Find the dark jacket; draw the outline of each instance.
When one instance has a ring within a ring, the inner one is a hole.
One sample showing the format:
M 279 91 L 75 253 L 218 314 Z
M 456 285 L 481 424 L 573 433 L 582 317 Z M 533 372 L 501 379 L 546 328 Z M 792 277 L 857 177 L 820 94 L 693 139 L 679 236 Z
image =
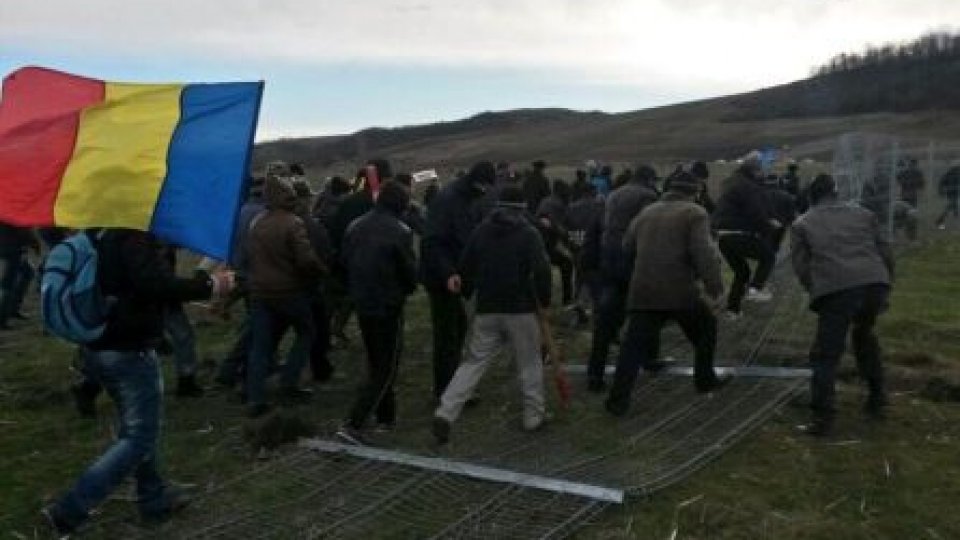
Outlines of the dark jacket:
M 347 231 L 343 241 L 342 262 L 347 272 L 347 282 L 351 298 L 358 314 L 366 316 L 383 316 L 401 309 L 407 296 L 415 291 L 417 282 L 416 257 L 413 249 L 412 232 L 397 216 L 382 208 L 375 208 L 353 222 Z
M 268 210 L 255 217 L 251 224 L 247 239 L 248 269 L 248 290 L 252 299 L 279 299 L 315 292 L 319 285 L 319 278 L 328 270 L 318 257 L 311 242 L 306 223 L 294 213 L 296 198 L 291 188 L 275 187 L 268 180 L 265 195 Z
M 940 178 L 938 185 L 938 194 L 942 197 L 950 199 L 956 199 L 960 193 L 960 166 L 953 166 Z
M 0 255 L 13 255 L 25 253 L 28 248 L 39 249 L 39 245 L 37 240 L 30 228 L 19 227 L 0 222 Z
M 766 193 L 767 203 L 771 216 L 780 222 L 784 228 L 788 227 L 793 223 L 797 216 L 797 209 L 795 199 L 792 195 L 778 186 L 766 186 Z
M 522 189 L 527 205 L 528 210 L 533 214 L 536 213 L 542 200 L 550 195 L 551 191 L 550 187 L 550 183 L 542 171 L 535 170 L 527 174 L 522 184 Z
M 370 192 L 364 189 L 346 196 L 340 203 L 330 221 L 328 228 L 329 234 L 334 250 L 339 253 L 341 249 L 341 245 L 346 231 L 352 222 L 356 219 L 370 211 L 374 205 L 374 201 Z
M 925 188 L 926 182 L 923 174 L 917 167 L 909 166 L 899 173 L 896 178 L 901 190 L 901 199 L 916 207 L 919 199 L 919 193 Z
M 832 293 L 865 285 L 890 283 L 894 272 L 894 261 L 890 245 L 874 214 L 858 206 L 829 201 L 814 206 L 793 224 L 791 251 L 793 267 L 798 278 L 813 300 Z
M 567 230 L 567 205 L 558 195 L 552 194 L 541 201 L 536 213 L 537 221 L 537 226 L 543 237 L 547 251 L 552 253 L 561 243 L 569 249 L 570 243 Z
M 165 307 L 172 302 L 184 302 L 209 298 L 211 291 L 211 285 L 207 276 L 199 274 L 191 278 L 177 278 L 164 255 L 162 245 L 149 233 L 124 229 L 111 229 L 106 232 L 98 244 L 99 259 L 97 281 L 104 295 L 116 299 L 110 312 L 105 333 L 100 339 L 88 346 L 92 350 L 142 351 L 155 348 L 161 341 L 164 330 L 163 323 Z
M 712 240 L 708 215 L 702 207 L 673 193 L 667 193 L 662 200 L 647 207 L 631 224 L 623 240 L 623 249 L 627 255 L 635 258 L 626 306 L 631 310 L 691 310 L 702 297 L 701 282 L 707 295 L 715 299 L 723 293 L 719 252 Z
M 421 242 L 421 276 L 424 286 L 429 290 L 446 290 L 446 283 L 449 277 L 458 273 L 457 265 L 469 237 L 480 221 L 478 198 L 471 189 L 468 177 L 463 177 L 443 187 L 431 202 L 427 214 L 426 227 Z
M 477 291 L 477 313 L 483 314 L 506 313 L 533 313 L 538 306 L 548 307 L 550 302 L 551 282 L 551 272 L 544 245 L 539 234 L 522 211 L 508 208 L 497 208 L 471 235 L 459 265 L 463 282 L 463 293 L 467 298 Z
M 566 219 L 571 242 L 577 249 L 582 249 L 586 242 L 588 231 L 595 227 L 598 234 L 602 231 L 602 220 L 604 212 L 604 203 L 600 199 L 593 197 L 584 197 L 575 201 L 567 208 Z M 599 246 L 597 246 L 597 254 L 599 254 Z
M 607 199 L 603 224 L 602 243 L 603 249 L 619 248 L 622 243 L 623 235 L 634 218 L 639 215 L 644 208 L 657 201 L 658 195 L 654 189 L 637 181 L 631 181 L 612 192 Z
M 774 228 L 769 221 L 772 217 L 764 187 L 757 182 L 747 176 L 741 171 L 737 171 L 731 177 L 724 181 L 724 190 L 718 202 L 713 217 L 715 229 L 719 231 L 736 231 L 755 234 L 765 237 L 772 233 Z

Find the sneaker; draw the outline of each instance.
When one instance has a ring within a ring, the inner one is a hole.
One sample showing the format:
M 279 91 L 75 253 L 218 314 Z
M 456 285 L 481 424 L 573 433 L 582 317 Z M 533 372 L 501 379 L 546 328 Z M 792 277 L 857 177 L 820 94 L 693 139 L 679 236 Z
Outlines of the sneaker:
M 946 228 L 945 224 L 941 223 L 942 224 L 938 224 L 937 227 L 940 230 L 945 230 Z
M 29 317 L 25 315 L 21 312 L 18 311 L 13 313 L 10 316 L 15 319 L 27 321 L 25 320 L 29 320 Z
M 51 504 L 42 508 L 40 512 L 42 521 L 48 529 L 56 538 L 63 539 L 69 539 L 71 534 L 75 532 L 76 528 L 63 519 L 60 514 L 55 505 Z
M 176 392 L 176 397 L 188 397 L 192 398 L 201 397 L 204 395 L 204 389 L 196 383 L 195 376 L 189 374 L 189 376 L 178 377 L 178 382 Z
M 728 310 L 724 314 L 724 319 L 729 322 L 735 323 L 740 321 L 743 317 L 742 312 L 739 312 Z
M 761 289 L 750 287 L 747 293 L 745 298 L 747 301 L 760 302 L 768 302 L 772 300 L 773 296 L 771 292 L 767 289 Z
M 367 446 L 367 442 L 361 431 L 348 425 L 343 425 L 335 432 L 335 437 L 345 443 L 358 446 Z
M 431 426 L 431 430 L 435 440 L 438 445 L 443 445 L 448 443 L 449 441 L 451 426 L 450 422 L 443 418 L 435 416 L 433 419 Z
M 704 394 L 716 391 L 720 389 L 730 383 L 733 378 L 732 375 L 724 375 L 724 376 L 715 378 L 712 382 L 706 385 L 697 386 L 697 392 Z

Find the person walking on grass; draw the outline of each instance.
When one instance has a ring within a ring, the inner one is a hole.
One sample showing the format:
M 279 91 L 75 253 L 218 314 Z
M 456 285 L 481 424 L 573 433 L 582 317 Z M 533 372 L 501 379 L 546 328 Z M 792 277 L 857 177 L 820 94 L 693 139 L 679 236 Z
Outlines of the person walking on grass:
M 123 229 L 108 229 L 101 236 L 97 248 L 99 259 L 97 282 L 104 296 L 115 299 L 102 337 L 83 348 L 87 375 L 104 387 L 117 408 L 119 429 L 116 440 L 79 478 L 73 486 L 54 503 L 44 508 L 42 514 L 56 534 L 64 536 L 76 531 L 99 505 L 131 474 L 136 480 L 137 502 L 141 518 L 148 523 L 163 522 L 190 500 L 183 491 L 164 482 L 159 472 L 161 419 L 163 407 L 161 371 L 155 348 L 161 342 L 164 330 L 164 311 L 171 300 L 183 302 L 223 297 L 234 287 L 229 275 L 210 275 L 199 271 L 193 278 L 178 278 L 162 259 L 157 239 L 149 233 Z
M 280 400 L 291 404 L 309 400 L 312 392 L 299 386 L 301 371 L 308 359 L 316 333 L 311 306 L 311 302 L 321 277 L 327 270 L 311 244 L 306 224 L 295 214 L 297 200 L 294 188 L 288 178 L 268 176 L 265 187 L 266 212 L 257 215 L 251 223 L 246 240 L 249 265 L 249 291 L 251 306 L 251 347 L 246 376 L 246 396 L 249 416 L 258 417 L 268 412 L 271 408 L 266 399 L 266 381 L 271 360 L 279 343 L 276 336 L 278 328 L 293 327 L 296 336 L 282 371 Z
M 625 317 L 624 308 L 630 277 L 632 260 L 622 252 L 624 234 L 632 220 L 646 207 L 656 201 L 658 197 L 655 186 L 657 173 L 651 166 L 640 164 L 627 183 L 613 191 L 606 200 L 601 240 L 600 271 L 602 283 L 597 304 L 588 370 L 588 391 L 601 392 L 605 389 L 604 374 L 610 347 L 617 337 Z
M 837 187 L 831 175 L 819 175 L 811 185 L 809 192 L 811 208 L 796 221 L 792 228 L 792 264 L 797 277 L 810 296 L 810 309 L 818 314 L 818 322 L 810 357 L 812 367 L 811 394 L 812 422 L 804 429 L 807 433 L 817 436 L 829 435 L 833 429 L 835 413 L 835 387 L 836 369 L 844 352 L 848 331 L 852 336 L 853 348 L 861 378 L 866 382 L 868 393 L 864 406 L 865 413 L 874 418 L 882 418 L 887 402 L 879 342 L 874 332 L 875 319 L 886 309 L 894 271 L 894 261 L 888 239 L 874 214 L 858 206 L 841 203 L 837 199 Z
M 770 240 L 781 225 L 773 216 L 764 188 L 759 153 L 753 152 L 744 159 L 742 164 L 731 177 L 724 181 L 723 191 L 712 219 L 719 238 L 719 247 L 723 257 L 734 271 L 734 279 L 729 292 L 726 309 L 728 320 L 737 321 L 741 316 L 741 304 L 745 296 L 748 301 L 765 302 L 772 300 L 772 294 L 765 286 L 773 270 L 776 256 L 770 244 Z M 757 260 L 756 270 L 752 272 L 748 260 Z
M 442 444 L 448 442 L 451 425 L 459 416 L 463 407 L 470 398 L 493 357 L 504 347 L 508 347 L 517 365 L 522 395 L 522 427 L 529 431 L 538 429 L 545 419 L 545 404 L 540 331 L 537 316 L 538 309 L 549 307 L 551 287 L 551 270 L 542 238 L 525 214 L 526 206 L 523 191 L 514 187 L 507 187 L 502 192 L 496 208 L 470 236 L 459 265 L 464 297 L 476 296 L 476 315 L 473 321 L 465 357 L 441 397 L 440 404 L 435 412 L 432 430 L 437 443 Z
M 668 191 L 660 201 L 649 206 L 633 220 L 623 238 L 623 249 L 626 256 L 634 260 L 627 301 L 629 320 L 627 334 L 620 352 L 612 387 L 605 404 L 607 411 L 616 416 L 626 415 L 640 367 L 654 374 L 665 366 L 658 359 L 661 328 L 669 321 L 676 321 L 695 351 L 694 378 L 696 390 L 702 393 L 712 391 L 727 382 L 718 378 L 713 366 L 717 335 L 717 322 L 715 312 L 721 304 L 723 290 L 718 252 L 711 236 L 708 214 L 696 201 L 703 184 L 688 172 L 681 171 L 671 174 Z
M 361 387 L 345 423 L 337 432 L 337 437 L 352 444 L 363 444 L 365 440 L 363 430 L 369 417 L 375 415 L 378 430 L 391 430 L 396 422 L 396 408 L 394 386 L 397 376 L 403 328 L 403 312 L 407 297 L 415 291 L 417 283 L 417 268 L 411 229 L 401 221 L 410 203 L 410 195 L 406 187 L 395 181 L 388 181 L 382 185 L 374 208 L 353 222 L 347 230 L 343 240 L 342 259 L 346 270 L 349 293 L 356 311 L 362 337 L 365 346 L 368 369 L 366 380 Z
M 429 205 L 425 230 L 421 243 L 421 278 L 429 299 L 433 340 L 433 393 L 435 400 L 439 400 L 459 364 L 467 328 L 467 317 L 461 293 L 462 279 L 457 268 L 457 264 L 470 235 L 481 221 L 482 198 L 494 186 L 496 171 L 491 162 L 481 162 L 474 165 L 469 172 L 443 187 Z

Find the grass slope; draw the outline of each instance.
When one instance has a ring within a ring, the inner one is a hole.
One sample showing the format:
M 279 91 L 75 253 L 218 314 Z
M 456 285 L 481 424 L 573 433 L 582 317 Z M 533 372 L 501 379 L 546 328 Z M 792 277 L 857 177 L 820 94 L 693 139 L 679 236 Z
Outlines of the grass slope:
M 859 417 L 860 390 L 849 368 L 840 389 L 841 413 L 838 439 L 828 442 L 810 441 L 795 434 L 794 427 L 807 418 L 802 402 L 786 408 L 765 427 L 683 484 L 606 512 L 598 522 L 578 533 L 583 538 L 960 538 L 960 470 L 957 459 L 960 448 L 960 411 L 956 383 L 960 381 L 960 288 L 953 271 L 960 259 L 960 239 L 944 237 L 905 256 L 901 265 L 891 311 L 881 319 L 880 332 L 888 353 L 891 388 L 895 389 L 890 419 L 882 425 L 870 425 Z M 33 536 L 36 512 L 43 500 L 61 491 L 111 439 L 111 408 L 103 399 L 97 421 L 78 419 L 72 411 L 68 390 L 71 348 L 41 335 L 34 325 L 24 325 L 0 339 L 0 536 L 16 538 Z M 261 450 L 249 442 L 284 439 L 269 426 L 250 424 L 241 419 L 242 409 L 230 395 L 212 394 L 200 400 L 168 399 L 163 450 L 168 477 L 204 486 L 217 485 L 251 468 Z M 408 310 L 407 342 L 401 379 L 401 413 L 426 406 L 429 384 L 429 321 L 423 296 L 419 293 Z M 308 428 L 326 430 L 345 412 L 352 394 L 352 384 L 342 383 L 319 394 L 316 403 L 297 412 L 308 420 Z M 217 358 L 228 348 L 233 324 L 212 322 L 199 328 L 201 358 Z M 92 537 L 114 538 L 121 535 L 131 511 L 130 503 L 117 499 L 107 504 Z M 356 338 L 350 348 L 334 357 L 352 381 L 361 368 L 361 351 Z M 401 426 L 401 437 L 424 437 L 425 426 Z M 802 354 L 807 336 L 792 336 L 793 355 Z M 266 494 L 233 492 L 230 496 L 248 502 Z M 203 521 L 202 506 L 183 519 Z M 490 377 L 510 380 L 510 375 L 497 369 Z

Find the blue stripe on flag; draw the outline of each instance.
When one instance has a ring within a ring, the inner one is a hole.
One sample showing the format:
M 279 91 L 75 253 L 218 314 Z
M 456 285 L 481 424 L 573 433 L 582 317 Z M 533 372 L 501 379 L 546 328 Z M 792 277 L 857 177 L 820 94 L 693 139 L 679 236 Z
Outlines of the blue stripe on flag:
M 185 86 L 181 96 L 181 117 L 172 138 L 167 158 L 168 172 L 153 214 L 150 231 L 166 241 L 221 260 L 228 257 L 253 141 L 263 83 L 190 84 Z

